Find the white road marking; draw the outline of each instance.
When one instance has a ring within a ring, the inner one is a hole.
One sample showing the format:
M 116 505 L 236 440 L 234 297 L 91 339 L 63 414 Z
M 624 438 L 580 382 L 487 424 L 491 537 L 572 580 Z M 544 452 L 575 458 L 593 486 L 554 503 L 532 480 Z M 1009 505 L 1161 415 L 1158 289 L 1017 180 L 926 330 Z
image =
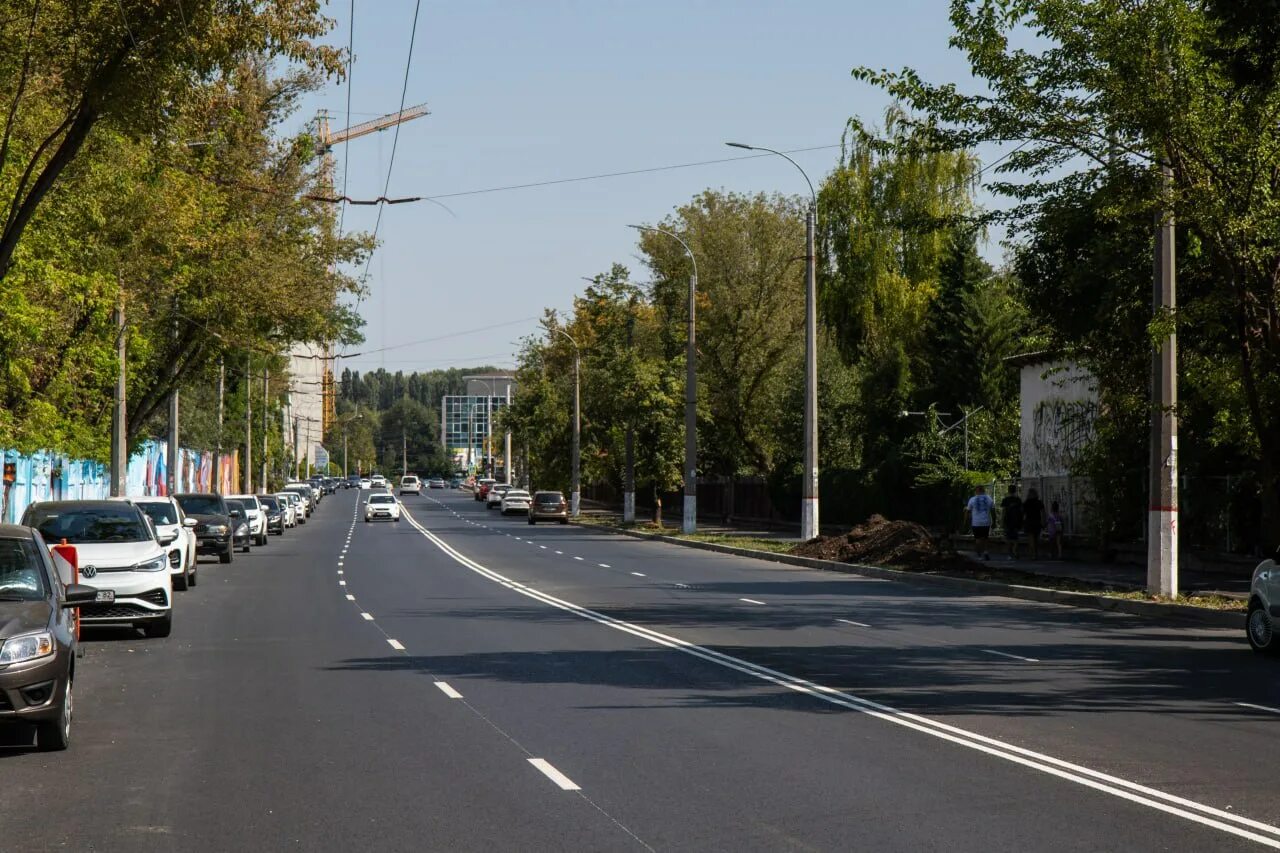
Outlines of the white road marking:
M 584 557 L 583 559 L 581 556 L 574 556 L 573 559 L 579 561 L 583 561 Z
M 554 553 L 558 555 L 563 555 L 563 552 L 558 550 L 557 549 Z
M 374 617 L 370 613 L 366 612 L 361 612 L 361 617 L 367 621 L 373 621 Z
M 981 649 L 982 652 L 1025 662 L 1040 662 L 1039 659 L 1031 658 L 989 649 Z
M 631 574 L 638 577 L 645 577 L 647 576 L 643 573 L 637 572 L 632 571 Z
M 346 586 L 346 581 L 344 580 L 339 580 L 338 582 L 340 586 Z
M 851 620 L 841 618 L 837 618 L 836 621 L 860 627 L 869 628 L 872 627 L 865 623 L 858 622 Z
M 351 594 L 348 594 L 345 596 L 348 601 L 355 601 L 355 596 Z
M 1273 713 L 1280 714 L 1280 708 L 1266 706 L 1242 702 L 1235 702 L 1234 704 L 1241 707 Z
M 563 790 L 568 791 L 576 791 L 581 790 L 579 786 L 544 759 L 540 758 L 531 758 L 527 760 Z
M 933 737 L 1162 812 L 1280 850 L 1280 827 L 1204 804 L 971 731 L 772 669 L 642 626 L 599 613 L 516 582 L 465 556 L 409 516 L 415 529 L 458 564 L 531 599 L 619 631 L 788 689 Z
M 340 569 L 336 571 L 338 575 L 342 575 L 344 574 L 344 570 Z
M 447 696 L 452 699 L 459 699 L 463 698 L 461 694 L 453 688 L 447 683 L 442 681 L 438 681 L 433 684 Z
M 598 563 L 599 567 L 606 568 L 610 568 L 612 567 L 608 564 L 602 563 Z
M 405 648 L 398 640 L 387 638 L 387 642 L 393 649 L 403 651 Z
M 688 584 L 680 583 L 676 583 L 674 586 L 681 589 L 689 589 L 691 588 Z
M 739 599 L 740 601 L 751 604 L 758 605 L 765 605 L 766 603 L 762 601 L 744 597 Z
M 545 550 L 549 547 L 544 545 L 539 545 L 538 547 Z

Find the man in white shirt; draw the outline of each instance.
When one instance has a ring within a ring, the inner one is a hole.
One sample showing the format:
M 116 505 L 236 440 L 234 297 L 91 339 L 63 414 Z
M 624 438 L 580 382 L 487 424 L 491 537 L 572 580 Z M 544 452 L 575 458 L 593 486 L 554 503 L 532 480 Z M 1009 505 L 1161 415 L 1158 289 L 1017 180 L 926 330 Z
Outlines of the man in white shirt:
M 975 490 L 975 494 L 968 500 L 965 509 L 966 516 L 973 532 L 976 554 L 981 559 L 990 559 L 988 548 L 988 540 L 992 523 L 993 499 L 986 494 L 984 485 L 978 485 Z

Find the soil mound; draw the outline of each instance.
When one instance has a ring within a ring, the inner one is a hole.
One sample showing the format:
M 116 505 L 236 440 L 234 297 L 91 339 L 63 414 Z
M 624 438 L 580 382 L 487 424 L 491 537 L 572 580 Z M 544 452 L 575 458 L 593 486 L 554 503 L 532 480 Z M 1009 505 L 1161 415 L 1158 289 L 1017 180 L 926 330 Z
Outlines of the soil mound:
M 946 559 L 925 527 L 915 522 L 889 520 L 877 513 L 845 534 L 821 537 L 797 545 L 791 552 L 796 555 L 850 563 L 921 568 L 934 566 Z

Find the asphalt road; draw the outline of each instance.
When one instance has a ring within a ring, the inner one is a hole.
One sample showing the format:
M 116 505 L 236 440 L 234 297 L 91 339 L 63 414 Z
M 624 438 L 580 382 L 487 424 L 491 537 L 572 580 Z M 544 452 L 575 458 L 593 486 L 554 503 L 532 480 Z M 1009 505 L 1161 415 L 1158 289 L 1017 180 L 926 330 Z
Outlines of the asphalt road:
M 1280 847 L 1280 693 L 1280 667 L 1249 652 L 1238 632 L 1163 627 L 1140 619 L 784 567 L 567 526 L 538 525 L 485 510 L 466 493 L 436 491 L 405 499 L 412 517 L 399 523 L 363 524 L 356 503 L 368 494 L 348 491 L 326 499 L 311 522 L 228 566 L 202 561 L 200 586 L 178 596 L 173 635 L 164 641 L 104 630 L 88 635 L 78 673 L 73 746 L 64 754 L 40 754 L 22 745 L 22 732 L 0 732 L 0 849 L 144 850 L 1220 850 Z

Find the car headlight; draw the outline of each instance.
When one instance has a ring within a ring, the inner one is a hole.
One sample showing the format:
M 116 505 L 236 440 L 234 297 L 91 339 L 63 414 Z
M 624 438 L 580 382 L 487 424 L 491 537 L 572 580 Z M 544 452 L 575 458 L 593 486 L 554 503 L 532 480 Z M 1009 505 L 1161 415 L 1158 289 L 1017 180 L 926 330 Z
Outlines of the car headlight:
M 237 529 L 236 535 L 245 535 L 249 533 L 249 528 L 248 524 L 241 524 Z
M 0 649 L 0 665 L 6 665 L 40 658 L 53 654 L 55 648 L 52 633 L 48 631 L 42 631 L 37 633 L 14 637 L 5 641 Z
M 166 555 L 159 556 L 139 563 L 134 566 L 134 570 L 150 572 L 165 570 L 169 568 L 169 562 Z
M 220 536 L 224 535 L 228 532 L 228 528 L 226 525 L 218 524 L 208 525 L 206 529 L 209 534 Z

